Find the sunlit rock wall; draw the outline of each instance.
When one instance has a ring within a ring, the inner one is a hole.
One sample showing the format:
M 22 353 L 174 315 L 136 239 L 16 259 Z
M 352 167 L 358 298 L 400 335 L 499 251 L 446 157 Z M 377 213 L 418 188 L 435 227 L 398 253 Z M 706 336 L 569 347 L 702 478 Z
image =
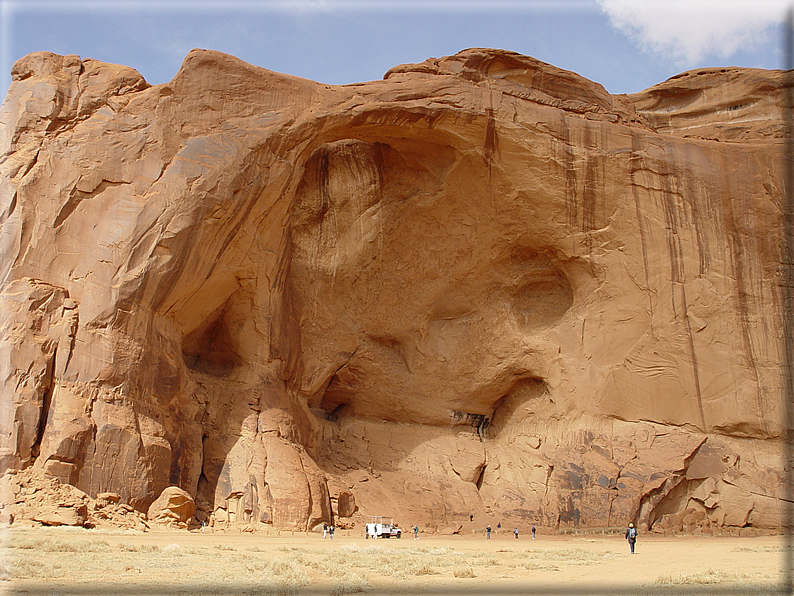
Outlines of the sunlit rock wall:
M 569 527 L 640 526 L 698 531 L 727 526 L 778 527 L 781 484 L 779 221 L 782 197 L 780 73 L 736 68 L 689 72 L 634 96 L 610 96 L 600 85 L 528 57 L 502 51 L 477 49 L 390 70 L 382 81 L 332 87 L 271 72 L 216 52 L 194 50 L 171 83 L 151 87 L 131 68 L 37 52 L 17 62 L 0 116 L 0 338 L 0 456 L 4 468 L 35 466 L 91 494 L 114 492 L 144 512 L 166 486 L 177 485 L 195 497 L 199 521 L 308 529 L 325 520 L 347 526 L 377 514 L 441 529 L 473 514 L 508 523 Z

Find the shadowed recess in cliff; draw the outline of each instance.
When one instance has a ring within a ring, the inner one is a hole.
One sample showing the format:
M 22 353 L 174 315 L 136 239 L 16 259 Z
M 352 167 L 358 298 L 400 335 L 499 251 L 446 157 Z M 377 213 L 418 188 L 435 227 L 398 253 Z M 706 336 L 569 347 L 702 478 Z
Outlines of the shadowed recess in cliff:
M 214 317 L 191 332 L 183 339 L 182 355 L 186 366 L 193 371 L 218 377 L 228 376 L 235 368 L 241 364 L 241 359 L 236 350 L 235 341 L 230 332 L 225 317 L 227 308 L 224 308 Z
M 490 423 L 487 428 L 488 436 L 496 436 L 509 426 L 531 415 L 536 407 L 549 399 L 549 391 L 546 383 L 541 378 L 526 378 L 517 380 L 512 388 L 494 404 L 493 413 L 490 418 Z

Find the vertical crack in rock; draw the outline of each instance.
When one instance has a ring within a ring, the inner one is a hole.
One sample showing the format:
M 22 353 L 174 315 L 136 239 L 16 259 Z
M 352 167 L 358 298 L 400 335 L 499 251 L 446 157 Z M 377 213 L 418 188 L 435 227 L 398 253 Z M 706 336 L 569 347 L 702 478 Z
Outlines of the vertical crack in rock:
M 31 449 L 32 464 L 37 459 L 40 453 L 41 444 L 43 439 L 51 409 L 53 393 L 55 389 L 55 357 L 58 349 L 51 349 L 51 355 L 46 362 L 46 371 L 42 380 L 43 385 L 41 402 L 38 417 L 38 425 Z
M 577 179 L 577 170 L 575 166 L 575 159 L 570 137 L 570 130 L 567 120 L 564 116 L 561 120 L 562 132 L 558 141 L 562 155 L 563 170 L 565 185 L 565 200 L 567 215 L 567 224 L 570 229 L 578 229 L 579 209 Z
M 665 171 L 657 173 L 662 190 L 663 206 L 672 291 L 671 299 L 673 312 L 677 319 L 684 327 L 692 370 L 696 402 L 701 430 L 707 430 L 703 405 L 698 363 L 693 334 L 688 313 L 688 304 L 686 296 L 686 285 L 685 258 L 681 235 L 681 230 L 686 222 L 686 215 L 683 211 L 684 197 L 681 193 L 681 184 L 677 176 Z M 677 169 L 673 161 L 672 165 L 673 171 Z M 676 291 L 681 295 L 676 300 Z
M 487 463 L 483 463 L 479 470 L 475 481 L 475 485 L 478 491 L 482 490 L 482 486 L 487 466 Z
M 649 274 L 649 250 L 648 245 L 646 215 L 641 204 L 640 187 L 637 178 L 637 172 L 648 169 L 643 155 L 644 149 L 640 138 L 635 134 L 631 134 L 631 157 L 628 161 L 632 195 L 634 200 L 635 214 L 640 240 L 645 284 L 643 289 L 648 299 L 648 311 L 652 321 L 654 315 L 653 298 L 650 290 L 651 286 Z
M 685 327 L 694 380 L 698 411 L 700 419 L 701 430 L 706 433 L 707 429 L 703 403 L 698 360 L 694 340 L 694 336 L 688 311 L 685 286 L 682 282 L 680 286 L 682 306 L 683 304 L 682 320 Z
M 756 415 L 762 426 L 766 423 L 764 403 L 764 398 L 767 394 L 760 377 L 753 344 L 752 318 L 750 304 L 754 297 L 752 293 L 752 284 L 748 285 L 746 269 L 751 269 L 752 263 L 748 263 L 750 251 L 744 249 L 745 239 L 739 228 L 741 218 L 747 217 L 747 213 L 735 214 L 734 203 L 739 201 L 739 197 L 728 196 L 724 198 L 725 210 L 724 216 L 730 252 L 729 264 L 736 284 L 736 290 L 735 297 L 739 316 L 738 320 L 744 354 L 747 366 L 753 374 L 756 385 L 756 397 L 755 401 Z M 728 173 L 723 171 L 723 178 L 726 190 L 730 188 L 730 184 L 725 178 Z
M 587 233 L 598 229 L 597 216 L 599 214 L 598 193 L 600 186 L 596 165 L 599 159 L 588 151 L 585 161 L 584 174 L 584 182 L 582 192 L 582 208 L 581 231 Z M 588 254 L 592 254 L 593 246 L 592 236 L 588 235 Z
M 492 104 L 486 111 L 486 127 L 483 148 L 483 154 L 488 170 L 488 180 L 489 188 L 492 184 L 492 169 L 495 157 L 498 150 L 498 139 L 496 127 L 494 110 Z M 491 104 L 493 103 L 492 93 L 489 93 Z
M 2 225 L 15 213 L 17 205 L 17 193 L 13 191 L 13 194 L 7 208 L 0 212 L 0 225 Z

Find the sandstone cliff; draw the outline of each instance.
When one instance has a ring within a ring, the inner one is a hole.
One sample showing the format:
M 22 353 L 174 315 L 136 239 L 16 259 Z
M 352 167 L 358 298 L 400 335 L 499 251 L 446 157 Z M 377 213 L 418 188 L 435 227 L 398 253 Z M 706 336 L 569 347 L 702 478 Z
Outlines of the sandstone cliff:
M 374 515 L 392 515 L 401 523 L 443 528 L 471 514 L 505 523 L 584 527 L 618 526 L 633 520 L 646 527 L 778 526 L 781 487 L 779 225 L 782 196 L 780 73 L 736 68 L 689 72 L 633 96 L 612 96 L 596 83 L 528 57 L 504 51 L 471 49 L 449 57 L 393 68 L 381 81 L 331 87 L 257 68 L 217 52 L 194 50 L 172 82 L 151 87 L 131 68 L 46 53 L 31 54 L 13 65 L 11 88 L 0 112 L 0 456 L 3 468 L 35 467 L 93 496 L 110 491 L 144 512 L 168 485 L 179 486 L 195 498 L 198 520 L 307 529 L 326 519 L 346 524 Z

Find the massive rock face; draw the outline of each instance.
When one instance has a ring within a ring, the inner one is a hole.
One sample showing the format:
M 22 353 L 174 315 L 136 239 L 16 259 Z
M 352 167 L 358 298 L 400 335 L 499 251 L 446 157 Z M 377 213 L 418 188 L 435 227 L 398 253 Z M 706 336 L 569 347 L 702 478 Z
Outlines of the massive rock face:
M 450 57 L 394 68 L 381 81 L 333 87 L 259 69 L 217 52 L 193 50 L 172 82 L 150 87 L 135 70 L 71 56 L 34 53 L 14 64 L 12 86 L 0 112 L 0 302 L 0 455 L 4 469 L 33 466 L 92 495 L 111 491 L 144 512 L 168 485 L 179 486 L 196 499 L 198 520 L 306 529 L 340 514 L 345 524 L 376 514 L 440 529 L 470 514 L 511 524 L 600 527 L 635 521 L 649 527 L 778 526 L 781 483 L 779 228 L 782 199 L 780 73 L 738 68 L 691 71 L 634 96 L 611 96 L 599 85 L 523 55 L 475 48 Z

